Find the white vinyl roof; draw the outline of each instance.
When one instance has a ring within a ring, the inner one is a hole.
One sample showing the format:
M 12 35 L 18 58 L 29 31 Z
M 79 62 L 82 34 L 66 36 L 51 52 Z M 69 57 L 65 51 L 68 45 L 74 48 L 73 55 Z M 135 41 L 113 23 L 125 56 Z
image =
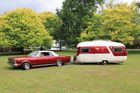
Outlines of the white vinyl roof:
M 55 56 L 60 56 L 53 51 L 50 51 L 42 50 L 37 51 L 40 52 L 49 52 L 53 54 Z
M 126 46 L 124 44 L 116 42 L 109 41 L 107 40 L 108 41 L 102 40 L 94 40 L 92 41 L 88 41 L 79 43 L 77 46 L 77 47 L 88 46 Z

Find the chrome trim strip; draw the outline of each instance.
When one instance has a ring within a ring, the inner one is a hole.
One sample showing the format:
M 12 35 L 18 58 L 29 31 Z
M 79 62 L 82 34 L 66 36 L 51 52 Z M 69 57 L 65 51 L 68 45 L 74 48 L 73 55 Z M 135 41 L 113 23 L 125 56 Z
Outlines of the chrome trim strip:
M 56 63 L 52 64 L 48 64 L 36 65 L 32 65 L 33 67 L 44 66 L 56 65 Z
M 16 67 L 20 65 L 15 63 L 14 64 L 11 62 L 6 62 L 11 66 L 13 66 Z

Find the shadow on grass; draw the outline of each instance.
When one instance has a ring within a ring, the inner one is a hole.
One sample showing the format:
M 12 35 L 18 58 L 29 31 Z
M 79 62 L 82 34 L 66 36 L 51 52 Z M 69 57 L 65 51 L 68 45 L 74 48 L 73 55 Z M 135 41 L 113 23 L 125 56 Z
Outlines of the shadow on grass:
M 97 65 L 102 66 L 113 65 L 120 66 L 118 65 L 122 65 L 124 64 L 116 63 L 110 63 L 106 64 L 92 63 L 69 63 L 64 65 L 60 67 L 59 67 L 55 65 L 43 66 L 38 66 L 30 68 L 30 70 L 33 69 L 46 68 L 50 67 L 49 68 L 53 67 L 60 68 L 64 66 L 71 65 L 81 65 L 79 66 L 84 65 L 93 65 L 93 66 Z M 5 67 L 6 70 L 13 70 L 26 71 L 26 70 L 21 69 L 23 68 L 17 67 Z
M 109 63 L 105 64 L 97 63 L 72 63 L 75 65 L 104 65 L 102 66 L 107 65 L 122 65 L 124 64 L 118 63 Z
M 48 68 L 49 66 L 49 68 L 53 67 L 60 68 L 64 66 L 66 65 L 64 65 L 60 67 L 59 67 L 55 65 L 49 65 L 47 66 L 38 66 L 30 68 L 29 70 L 42 68 Z M 22 69 L 23 68 L 17 67 L 5 67 L 6 70 L 16 70 L 27 71 Z
M 53 67 L 58 67 L 55 65 L 51 65 L 47 66 L 38 66 L 30 68 L 32 69 L 36 69 L 43 68 L 47 68 L 50 67 L 48 68 Z
M 23 70 L 21 68 L 15 67 L 5 67 L 6 70 Z

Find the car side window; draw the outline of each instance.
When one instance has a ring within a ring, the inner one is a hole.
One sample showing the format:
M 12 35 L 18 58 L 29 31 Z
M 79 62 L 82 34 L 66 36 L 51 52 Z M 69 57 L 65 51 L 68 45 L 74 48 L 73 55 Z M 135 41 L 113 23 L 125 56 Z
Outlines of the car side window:
M 41 56 L 52 56 L 52 54 L 48 52 L 41 52 Z

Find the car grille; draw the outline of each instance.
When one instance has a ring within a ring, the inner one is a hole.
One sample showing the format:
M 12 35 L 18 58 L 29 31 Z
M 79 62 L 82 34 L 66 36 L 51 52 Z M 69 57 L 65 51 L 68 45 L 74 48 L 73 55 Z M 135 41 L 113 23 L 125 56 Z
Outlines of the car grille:
M 9 58 L 9 63 L 13 63 L 14 65 L 15 61 L 15 60 L 11 58 Z
M 10 65 L 14 66 L 15 64 L 15 62 L 9 62 Z

